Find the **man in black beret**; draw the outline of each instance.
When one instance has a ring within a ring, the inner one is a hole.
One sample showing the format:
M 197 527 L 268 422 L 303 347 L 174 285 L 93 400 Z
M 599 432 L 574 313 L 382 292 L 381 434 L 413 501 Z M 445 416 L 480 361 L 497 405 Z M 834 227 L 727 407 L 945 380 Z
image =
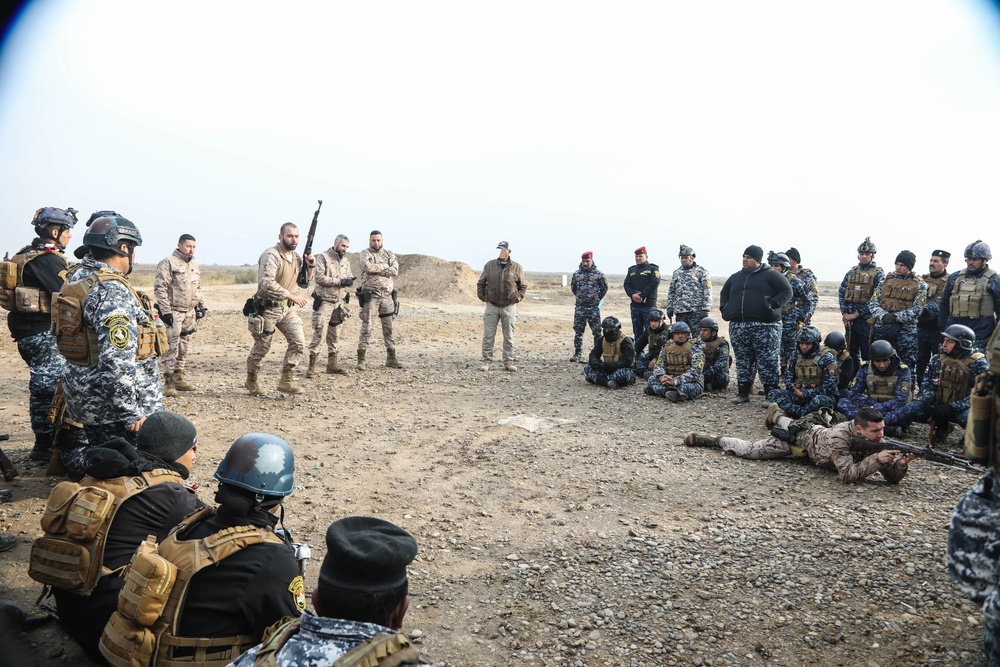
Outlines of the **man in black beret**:
M 902 363 L 911 369 L 915 367 L 917 352 L 917 320 L 927 301 L 927 284 L 913 272 L 916 260 L 916 254 L 908 250 L 903 250 L 897 256 L 895 262 L 895 272 L 885 277 L 882 283 L 874 289 L 868 304 L 868 310 L 871 316 L 872 334 L 871 340 L 886 340 L 893 345 Z
M 918 317 L 917 332 L 917 350 L 915 376 L 917 384 L 922 386 L 924 375 L 932 355 L 937 352 L 942 341 L 941 330 L 938 325 L 939 305 L 941 296 L 949 278 L 948 268 L 951 253 L 937 248 L 931 254 L 929 265 L 929 272 L 920 277 L 927 285 L 927 301 Z
M 249 650 L 231 664 L 235 667 L 248 667 L 265 656 L 280 666 L 329 667 L 349 654 L 353 664 L 364 664 L 363 655 L 394 656 L 393 665 L 431 664 L 400 630 L 410 601 L 406 568 L 417 555 L 417 542 L 408 532 L 389 522 L 371 517 L 354 516 L 338 520 L 328 528 L 326 536 L 327 550 L 312 599 L 316 614 L 304 612 L 301 617 L 278 627 L 259 645 Z

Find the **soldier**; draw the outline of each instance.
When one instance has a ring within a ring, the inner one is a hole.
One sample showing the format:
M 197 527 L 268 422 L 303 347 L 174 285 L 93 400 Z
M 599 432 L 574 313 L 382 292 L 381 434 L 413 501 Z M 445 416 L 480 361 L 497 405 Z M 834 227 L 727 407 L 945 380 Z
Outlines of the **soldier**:
M 863 362 L 849 396 L 838 401 L 837 409 L 849 419 L 853 419 L 859 410 L 864 407 L 870 407 L 879 410 L 884 416 L 887 434 L 891 437 L 899 436 L 899 429 L 906 424 L 902 409 L 911 401 L 913 391 L 911 371 L 900 359 L 890 342 L 883 340 L 872 341 L 869 351 L 871 356 L 870 362 Z
M 199 264 L 193 259 L 197 241 L 191 234 L 182 234 L 173 253 L 158 263 L 154 283 L 154 293 L 160 318 L 167 328 L 168 350 L 162 360 L 165 384 L 164 396 L 176 396 L 178 391 L 193 391 L 197 388 L 185 379 L 185 363 L 189 347 L 196 328 L 196 322 L 207 313 L 201 290 Z
M 943 338 L 940 353 L 932 358 L 928 370 L 930 380 L 921 387 L 921 396 L 906 406 L 903 411 L 903 416 L 907 424 L 913 421 L 932 423 L 931 445 L 944 443 L 954 422 L 966 428 L 970 405 L 970 394 L 977 377 L 989 370 L 989 362 L 983 353 L 975 349 L 975 333 L 968 327 L 954 323 L 942 332 Z
M 914 369 L 917 384 L 922 387 L 924 375 L 931 356 L 939 347 L 942 340 L 938 321 L 940 299 L 949 277 L 947 269 L 951 254 L 943 250 L 937 249 L 932 252 L 929 264 L 929 272 L 921 277 L 928 287 L 927 302 L 917 318 L 917 348 L 916 365 Z
M 68 269 L 64 253 L 77 219 L 73 209 L 45 207 L 37 210 L 31 222 L 37 238 L 19 251 L 12 259 L 1 264 L 5 280 L 0 280 L 0 306 L 10 311 L 6 321 L 12 337 L 16 341 L 19 354 L 29 366 L 29 414 L 35 441 L 29 456 L 33 461 L 48 461 L 52 456 L 54 428 L 48 417 L 49 408 L 65 366 L 65 361 L 59 353 L 55 338 L 51 332 L 50 295 L 59 291 L 63 283 L 60 273 Z
M 712 317 L 705 317 L 699 324 L 699 335 L 705 350 L 704 391 L 715 392 L 725 390 L 728 386 L 730 379 L 730 371 L 733 361 L 730 345 L 726 338 L 718 334 L 719 325 L 716 319 Z
M 247 378 L 244 385 L 251 395 L 258 396 L 266 393 L 259 385 L 258 374 L 264 358 L 272 345 L 275 330 L 281 331 L 288 344 L 277 389 L 290 394 L 302 393 L 302 389 L 294 383 L 294 371 L 300 360 L 305 346 L 303 324 L 293 305 L 301 308 L 306 305 L 306 299 L 292 291 L 304 260 L 311 280 L 314 271 L 315 259 L 311 254 L 300 258 L 296 251 L 299 239 L 299 230 L 295 224 L 288 222 L 281 225 L 277 244 L 265 250 L 258 259 L 258 288 L 253 300 L 256 305 L 256 314 L 259 327 L 251 328 L 254 344 L 247 359 Z
M 374 317 L 380 321 L 387 356 L 385 368 L 403 368 L 397 358 L 393 333 L 393 319 L 398 311 L 398 302 L 393 278 L 398 275 L 399 268 L 395 254 L 384 248 L 381 231 L 374 230 L 370 233 L 369 246 L 361 252 L 359 257 L 361 286 L 359 291 L 361 311 L 360 316 L 362 322 L 358 348 L 357 370 L 365 370 L 366 366 L 365 356 L 370 341 Z
M 283 667 L 334 667 L 350 652 L 353 664 L 366 665 L 381 664 L 383 656 L 394 665 L 429 664 L 400 630 L 410 601 L 406 568 L 417 555 L 417 542 L 408 532 L 391 523 L 377 518 L 356 516 L 338 520 L 329 527 L 326 534 L 327 550 L 312 599 L 316 615 L 307 612 L 277 628 L 263 644 L 252 648 L 232 663 L 234 667 L 248 667 L 266 662 Z
M 333 246 L 316 257 L 314 302 L 312 319 L 313 335 L 309 348 L 309 360 L 306 378 L 315 378 L 318 355 L 325 336 L 328 352 L 326 373 L 347 375 L 347 371 L 339 366 L 337 343 L 339 339 L 338 328 L 351 314 L 346 305 L 349 298 L 348 287 L 352 286 L 355 280 L 346 254 L 351 242 L 346 235 L 340 234 L 335 239 Z
M 124 438 L 134 445 L 139 430 L 147 416 L 164 409 L 157 359 L 166 349 L 166 333 L 155 314 L 152 300 L 146 294 L 134 290 L 127 277 L 132 271 L 135 249 L 142 241 L 140 232 L 132 222 L 115 212 L 101 211 L 93 215 L 82 242 L 89 252 L 78 268 L 66 275 L 66 282 L 54 297 L 53 329 L 59 349 L 67 363 L 62 376 L 68 418 L 82 425 L 89 443 L 94 446 L 116 438 Z M 63 463 L 71 471 L 80 472 L 86 464 L 86 447 L 79 446 L 60 452 Z
M 897 484 L 906 476 L 908 464 L 915 458 L 915 454 L 906 454 L 897 458 L 899 450 L 884 450 L 865 455 L 851 450 L 852 437 L 859 437 L 876 443 L 885 440 L 883 415 L 873 408 L 866 407 L 859 410 L 854 419 L 830 427 L 827 421 L 831 416 L 826 411 L 814 412 L 794 421 L 786 416 L 780 416 L 774 422 L 776 426 L 768 437 L 754 442 L 732 437 L 712 436 L 694 432 L 688 433 L 683 441 L 686 446 L 716 447 L 729 454 L 748 459 L 765 460 L 788 457 L 807 458 L 817 466 L 836 471 L 843 483 L 857 483 L 876 473 L 880 473 L 889 484 Z M 772 418 L 773 412 L 769 411 L 768 418 Z
M 636 379 L 636 374 L 632 369 L 635 362 L 634 340 L 622 334 L 620 321 L 615 316 L 607 316 L 602 323 L 602 339 L 596 343 L 589 356 L 589 363 L 582 369 L 587 382 L 613 389 L 634 384 Z
M 571 289 L 576 298 L 573 327 L 575 332 L 574 341 L 574 354 L 571 358 L 570 362 L 583 362 L 582 349 L 584 330 L 589 326 L 596 346 L 602 336 L 601 330 L 600 305 L 608 290 L 607 278 L 594 264 L 592 251 L 586 251 L 581 256 L 581 263 L 572 276 Z
M 644 390 L 646 394 L 664 397 L 671 402 L 682 402 L 699 397 L 704 391 L 704 368 L 705 364 L 704 347 L 699 339 L 692 340 L 690 329 L 686 322 L 678 321 L 671 326 L 671 340 L 663 346 L 660 355 Z
M 822 353 L 829 351 L 834 355 L 838 366 L 838 397 L 843 398 L 849 394 L 849 390 L 855 376 L 855 370 L 854 361 L 847 349 L 847 343 L 845 335 L 838 331 L 832 331 L 825 337 Z
M 672 321 L 676 314 L 677 320 L 687 323 L 691 331 L 696 330 L 700 321 L 707 316 L 712 304 L 712 292 L 711 277 L 706 269 L 695 262 L 696 255 L 694 249 L 681 243 L 679 251 L 680 267 L 673 271 L 668 290 L 667 315 Z
M 665 324 L 666 319 L 662 310 L 655 308 L 650 311 L 649 318 L 649 325 L 635 342 L 636 356 L 636 372 L 639 377 L 645 377 L 652 370 L 655 365 L 663 346 L 670 340 L 671 333 L 670 327 Z
M 854 367 L 860 367 L 861 358 L 867 359 L 869 339 L 871 331 L 868 320 L 871 316 L 869 305 L 873 292 L 884 280 L 884 271 L 873 262 L 877 249 L 868 236 L 858 248 L 858 265 L 849 270 L 841 283 L 838 294 L 841 313 L 845 328 L 845 337 L 848 342 L 848 349 L 854 361 Z
M 793 354 L 785 371 L 785 389 L 773 388 L 767 395 L 768 401 L 774 403 L 789 416 L 798 418 L 822 408 L 832 408 L 836 405 L 838 372 L 836 360 L 832 352 L 822 352 L 820 344 L 822 339 L 820 331 L 813 326 L 806 326 L 798 332 L 797 350 Z
M 729 329 L 736 358 L 738 395 L 732 402 L 737 404 L 748 403 L 755 373 L 759 372 L 765 393 L 779 386 L 779 356 L 781 333 L 781 309 L 793 297 L 790 283 L 779 274 L 762 265 L 763 251 L 758 245 L 748 246 L 743 255 L 743 268 L 728 278 L 720 294 L 720 305 L 723 318 L 731 323 Z
M 790 259 L 783 253 L 776 253 L 770 252 L 768 258 L 768 264 L 787 279 L 792 289 L 792 299 L 783 306 L 781 320 L 782 325 L 780 357 L 780 363 L 781 373 L 785 372 L 794 353 L 799 331 L 815 310 L 816 303 L 803 282 L 790 271 L 791 266 Z
M 635 265 L 629 268 L 623 285 L 626 295 L 630 298 L 631 316 L 634 338 L 638 338 L 647 326 L 649 313 L 657 304 L 657 292 L 660 281 L 660 274 L 658 266 L 648 262 L 646 247 L 642 246 L 635 250 Z
M 908 250 L 902 250 L 897 257 L 895 264 L 895 272 L 887 277 L 874 290 L 867 308 L 872 316 L 869 322 L 873 327 L 872 333 L 873 339 L 887 340 L 897 348 L 902 363 L 912 368 L 916 362 L 917 344 L 916 334 L 918 317 L 927 301 L 927 285 L 912 271 L 916 260 L 915 254 Z
M 486 305 L 483 317 L 484 327 L 482 346 L 482 363 L 480 370 L 484 372 L 489 371 L 493 359 L 495 338 L 498 324 L 502 325 L 503 343 L 502 354 L 504 369 L 509 372 L 514 372 L 518 369 L 515 364 L 515 336 L 517 316 L 517 304 L 523 299 L 527 289 L 522 266 L 510 258 L 510 250 L 508 241 L 501 241 L 496 248 L 500 251 L 498 259 L 492 260 L 485 265 L 477 284 L 477 296 Z
M 992 257 L 989 245 L 978 239 L 965 248 L 965 255 L 966 268 L 950 275 L 939 302 L 938 326 L 942 329 L 953 324 L 966 325 L 974 331 L 976 337 L 975 346 L 982 349 L 1000 317 L 1000 274 L 989 267 L 988 262 Z
M 818 304 L 818 293 L 817 280 L 814 273 L 809 269 L 801 265 L 801 256 L 799 251 L 795 247 L 791 247 L 784 254 L 788 257 L 790 264 L 790 273 L 802 281 L 808 296 L 808 301 L 811 301 L 812 308 L 803 324 L 809 324 Z M 795 303 L 796 307 L 808 306 L 807 304 L 803 304 Z

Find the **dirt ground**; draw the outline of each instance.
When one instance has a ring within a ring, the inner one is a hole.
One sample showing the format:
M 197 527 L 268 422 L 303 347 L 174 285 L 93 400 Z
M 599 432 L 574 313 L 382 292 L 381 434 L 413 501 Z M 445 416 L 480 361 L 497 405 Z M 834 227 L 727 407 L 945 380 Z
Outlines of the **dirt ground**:
M 286 503 L 286 525 L 313 549 L 306 585 L 311 591 L 325 550 L 324 529 L 338 517 L 365 513 L 394 521 L 416 535 L 421 551 L 411 569 L 412 602 L 405 629 L 418 632 L 428 655 L 450 665 L 647 665 L 812 664 L 819 665 L 980 664 L 981 613 L 951 583 L 943 562 L 949 517 L 956 500 L 975 480 L 975 476 L 917 461 L 899 487 L 876 480 L 845 487 L 833 473 L 791 461 L 753 462 L 724 457 L 718 450 L 688 449 L 680 441 L 692 429 L 755 438 L 764 436 L 762 400 L 733 407 L 734 382 L 727 393 L 676 406 L 642 394 L 640 385 L 615 392 L 587 385 L 572 355 L 572 297 L 555 276 L 529 275 L 529 296 L 518 310 L 518 372 L 479 372 L 482 308 L 468 288 L 473 272 L 425 257 L 411 263 L 395 328 L 402 370 L 385 370 L 380 340 L 369 351 L 370 370 L 301 381 L 307 392 L 288 398 L 274 390 L 285 345 L 279 335 L 260 375 L 267 397 L 250 397 L 242 386 L 251 339 L 239 312 L 253 285 L 206 287 L 209 314 L 197 332 L 188 374 L 201 389 L 165 401 L 168 409 L 188 416 L 198 426 L 200 449 L 192 476 L 205 503 L 214 499 L 213 470 L 232 441 L 248 431 L 267 431 L 286 439 L 296 451 L 296 490 Z M 0 597 L 31 607 L 41 587 L 28 578 L 26 562 L 46 497 L 56 481 L 27 459 L 32 442 L 27 413 L 28 372 L 9 337 L 0 342 L 0 423 L 11 439 L 2 446 L 20 469 L 11 502 L 0 505 L 0 530 L 20 536 L 21 544 L 0 556 Z M 38 665 L 90 664 L 56 625 L 28 634 Z M 824 296 L 814 322 L 825 332 L 840 324 L 834 298 Z M 629 329 L 628 306 L 618 281 L 604 307 Z M 360 322 L 353 316 L 342 331 L 341 357 L 352 363 Z M 427 298 L 418 288 L 440 278 L 457 286 Z

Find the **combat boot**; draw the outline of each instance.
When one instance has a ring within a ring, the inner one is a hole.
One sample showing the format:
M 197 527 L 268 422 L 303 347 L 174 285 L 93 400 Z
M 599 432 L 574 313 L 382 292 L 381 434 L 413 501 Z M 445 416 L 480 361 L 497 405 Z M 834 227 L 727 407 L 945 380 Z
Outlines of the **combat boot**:
M 348 375 L 347 369 L 341 368 L 338 364 L 338 353 L 332 353 L 328 355 L 328 361 L 326 369 L 326 374 Z
M 316 370 L 318 354 L 316 353 L 310 353 L 309 355 L 308 366 L 305 377 L 309 379 L 315 378 L 317 374 Z
M 38 462 L 48 462 L 51 458 L 53 450 L 53 433 L 47 433 L 43 434 L 35 434 L 35 443 L 29 455 L 30 460 Z
M 178 370 L 174 372 L 173 377 L 174 387 L 179 391 L 194 391 L 198 388 L 196 386 L 186 381 L 184 377 L 184 370 Z
M 256 396 L 260 396 L 266 393 L 260 386 L 258 382 L 258 376 L 257 372 L 250 372 L 248 371 L 246 380 L 244 385 L 251 395 Z
M 573 363 L 579 363 L 583 362 L 582 354 L 580 350 L 576 350 L 574 354 L 569 361 Z
M 769 407 L 767 411 L 764 424 L 766 428 L 770 429 L 778 424 L 778 419 L 782 417 L 786 417 L 787 415 L 781 407 L 776 403 L 772 403 Z
M 402 364 L 397 360 L 396 353 L 395 349 L 387 349 L 387 357 L 385 367 L 390 368 L 394 368 L 399 369 L 403 368 Z
M 290 365 L 286 365 L 282 370 L 277 387 L 278 390 L 284 393 L 293 394 L 297 394 L 302 393 L 303 390 L 298 386 L 294 384 L 294 367 Z
M 764 389 L 765 400 L 761 403 L 766 407 L 769 407 L 775 403 L 768 397 L 769 393 L 773 390 L 779 389 L 777 386 L 765 386 Z
M 705 434 L 694 432 L 689 432 L 684 439 L 684 445 L 691 447 L 720 447 L 721 438 L 717 436 L 712 436 Z
M 358 349 L 357 354 L 357 363 L 356 370 L 362 371 L 366 369 L 365 357 L 366 355 L 366 350 Z
M 665 398 L 669 401 L 675 403 L 690 400 L 687 395 L 675 389 L 669 389 L 666 394 Z
M 10 481 L 18 476 L 18 472 L 16 468 L 4 452 L 0 449 L 0 471 L 5 481 Z
M 744 404 L 749 402 L 749 396 L 751 388 L 749 384 L 740 384 L 738 388 L 738 393 L 737 397 L 733 398 L 731 402 L 734 404 Z
M 165 372 L 163 376 L 163 397 L 175 397 L 179 394 L 175 384 L 173 373 L 169 372 Z

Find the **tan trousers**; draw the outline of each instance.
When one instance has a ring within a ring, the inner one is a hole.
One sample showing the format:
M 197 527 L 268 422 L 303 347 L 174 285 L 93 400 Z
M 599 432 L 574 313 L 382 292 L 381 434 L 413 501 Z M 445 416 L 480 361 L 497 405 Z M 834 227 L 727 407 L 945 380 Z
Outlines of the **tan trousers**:
M 305 342 L 302 322 L 295 307 L 285 305 L 265 310 L 263 315 L 264 323 L 264 330 L 262 335 L 253 334 L 254 343 L 247 361 L 247 371 L 255 374 L 259 369 L 264 358 L 269 351 L 273 340 L 275 330 L 280 331 L 285 337 L 288 345 L 284 359 L 284 365 L 297 366 L 305 349 Z
M 368 349 L 371 336 L 371 329 L 376 325 L 372 320 L 380 321 L 385 345 L 387 350 L 392 350 L 396 347 L 393 335 L 393 317 L 394 305 L 390 294 L 382 297 L 374 297 L 361 309 L 360 318 L 362 323 L 358 346 L 359 351 Z M 384 317 L 378 315 L 389 314 Z
M 196 324 L 196 315 L 195 311 L 173 311 L 173 326 L 167 328 L 168 350 L 161 360 L 165 372 L 170 373 L 184 370 L 187 353 L 194 334 L 192 333 L 186 336 L 181 336 L 182 331 L 194 331 Z
M 334 311 L 339 307 L 341 303 L 332 303 L 323 301 L 320 305 L 319 310 L 314 310 L 312 314 L 312 325 L 313 335 L 308 350 L 310 354 L 318 354 L 324 338 L 327 342 L 328 354 L 333 355 L 338 354 L 337 343 L 339 339 L 339 324 L 332 324 L 330 320 Z
M 770 435 L 763 439 L 753 442 L 737 438 L 727 437 L 721 438 L 720 443 L 721 449 L 726 453 L 748 459 L 763 460 L 787 457 L 791 454 L 790 444 Z M 786 429 L 793 421 L 787 417 L 779 417 L 778 426 Z

